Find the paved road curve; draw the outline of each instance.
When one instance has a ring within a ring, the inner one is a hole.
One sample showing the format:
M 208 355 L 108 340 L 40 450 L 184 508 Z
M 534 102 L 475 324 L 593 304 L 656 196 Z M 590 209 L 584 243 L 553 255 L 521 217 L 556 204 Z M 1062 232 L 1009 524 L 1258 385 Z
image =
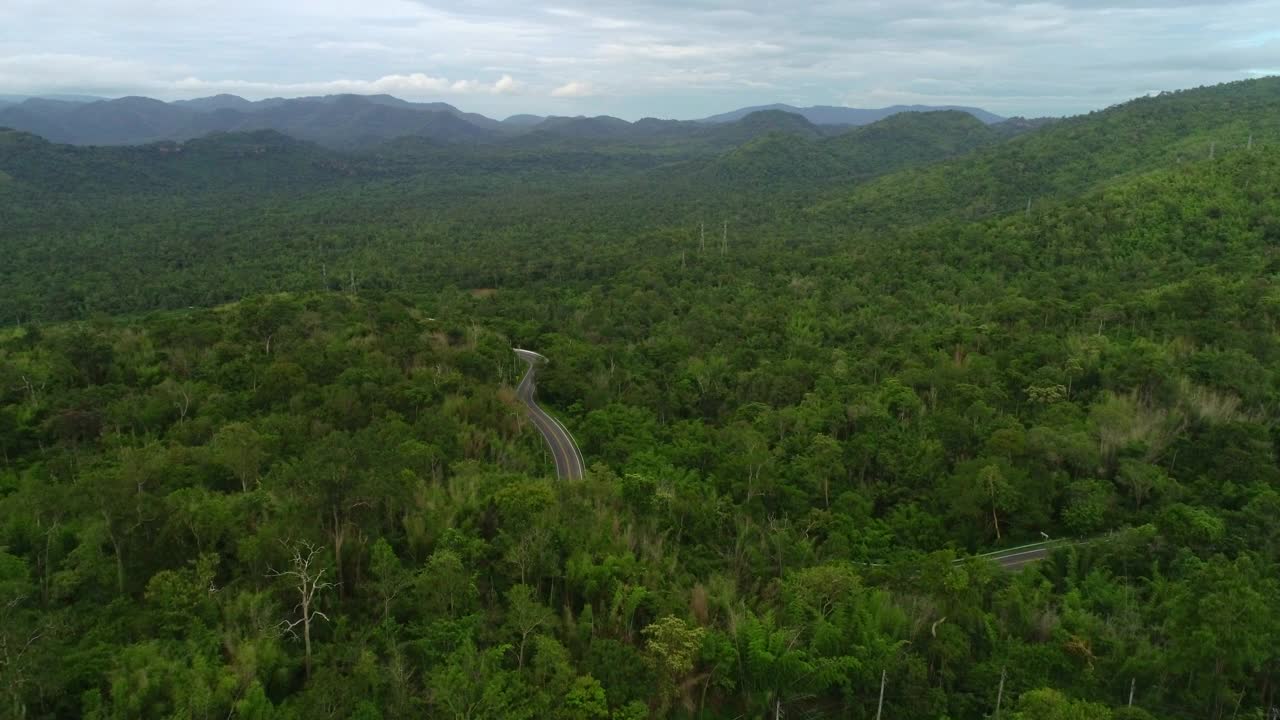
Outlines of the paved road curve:
M 546 358 L 532 351 L 515 349 L 515 353 L 528 364 L 528 369 L 516 390 L 518 397 L 528 409 L 529 418 L 541 433 L 552 453 L 555 463 L 558 477 L 563 480 L 581 479 L 584 474 L 584 463 L 578 446 L 564 425 L 541 409 L 535 401 L 536 385 L 536 365 L 541 362 L 547 362 Z

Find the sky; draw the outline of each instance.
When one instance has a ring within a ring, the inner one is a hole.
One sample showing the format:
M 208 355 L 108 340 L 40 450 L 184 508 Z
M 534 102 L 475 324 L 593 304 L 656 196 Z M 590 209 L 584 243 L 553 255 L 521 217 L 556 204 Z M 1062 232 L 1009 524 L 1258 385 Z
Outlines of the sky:
M 878 107 L 897 104 L 967 104 L 1010 116 L 1068 115 L 1095 110 L 1148 93 L 1280 73 L 1280 2 L 1272 0 L 818 0 L 810 2 L 771 0 L 345 0 L 1 0 L 0 5 L 0 94 L 144 95 L 169 100 L 230 93 L 253 99 L 341 93 L 385 93 L 416 101 L 442 101 L 500 118 L 517 113 L 696 118 L 744 106 L 773 103 Z

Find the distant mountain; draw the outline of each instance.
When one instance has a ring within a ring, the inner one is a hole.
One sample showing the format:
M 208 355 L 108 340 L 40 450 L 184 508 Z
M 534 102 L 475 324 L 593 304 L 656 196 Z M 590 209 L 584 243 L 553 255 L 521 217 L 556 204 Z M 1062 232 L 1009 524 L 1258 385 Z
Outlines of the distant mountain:
M 530 127 L 535 126 L 543 122 L 547 117 L 529 114 L 517 114 L 509 117 L 502 121 L 502 124 L 512 127 Z
M 619 118 L 608 116 L 586 117 L 582 116 L 572 117 L 563 117 L 553 116 L 545 119 L 535 127 L 536 132 L 556 135 L 562 137 L 595 139 L 604 138 L 620 138 L 630 133 L 632 124 Z
M 841 156 L 853 164 L 876 169 L 891 165 L 927 164 L 999 141 L 1004 135 L 992 125 L 985 123 L 971 114 L 956 109 L 926 112 L 910 112 L 895 114 L 883 120 L 860 127 L 831 139 L 827 143 L 833 153 Z
M 169 142 L 120 147 L 80 147 L 53 143 L 32 134 L 0 129 L 0 175 L 38 192 L 91 195 L 210 190 L 262 193 L 283 192 L 346 179 L 357 172 L 349 158 L 271 130 L 248 133 L 219 133 L 180 144 Z
M 937 162 L 1001 141 L 1006 135 L 970 115 L 959 111 L 940 111 L 927 113 L 904 113 L 834 136 L 823 137 L 816 134 L 770 132 L 752 139 L 704 164 L 692 177 L 703 183 L 711 182 L 720 187 L 770 192 L 791 188 L 825 189 L 834 185 L 856 183 L 905 168 Z M 778 111 L 763 111 L 750 115 L 738 123 L 777 121 L 779 115 L 796 119 L 816 131 L 816 127 L 798 116 Z M 792 121 L 794 128 L 804 129 Z
M 240 131 L 270 129 L 332 147 L 360 147 L 403 136 L 416 136 L 447 143 L 484 141 L 496 138 L 496 133 L 470 121 L 455 108 L 442 103 L 422 105 L 390 103 L 378 98 L 345 95 L 323 98 L 310 98 L 288 101 L 251 112 L 230 114 L 226 111 L 215 117 L 203 118 L 207 122 L 196 126 L 206 132 L 212 130 Z
M 34 98 L 0 110 L 0 126 L 31 132 L 54 142 L 87 145 L 135 144 L 173 138 L 181 135 L 181 129 L 190 117 L 190 112 L 160 101 L 138 97 L 128 97 L 115 100 L 84 103 Z
M 357 147 L 403 136 L 419 136 L 446 143 L 486 141 L 497 137 L 502 124 L 483 116 L 464 112 L 446 103 L 411 103 L 388 96 L 343 95 L 285 100 L 274 99 L 252 102 L 230 94 L 172 103 L 138 97 L 83 103 L 36 99 L 0 108 L 0 126 L 29 132 L 55 142 L 82 145 L 135 145 L 167 140 L 180 141 L 218 132 L 273 130 L 334 147 Z
M 990 126 L 1009 137 L 1037 130 L 1062 121 L 1062 118 L 1055 118 L 1049 117 L 1035 118 L 1013 117 Z
M 810 139 L 816 139 L 823 136 L 823 132 L 802 115 L 775 109 L 756 111 L 728 123 L 720 123 L 718 127 L 709 129 L 717 138 L 726 144 L 735 145 L 772 133 L 778 133 Z
M 779 111 L 764 111 L 748 115 L 735 122 L 713 124 L 652 118 L 645 118 L 633 123 L 611 116 L 585 117 L 548 117 L 509 142 L 525 147 L 570 146 L 587 146 L 605 144 L 622 144 L 640 147 L 672 149 L 677 148 L 696 154 L 716 153 L 771 133 L 776 133 L 805 138 L 817 138 L 824 135 L 824 131 L 798 115 Z
M 174 101 L 174 105 L 187 108 L 201 112 L 211 112 L 219 110 L 227 110 L 250 111 L 260 104 L 234 95 L 224 94 L 214 96 L 189 100 Z
M 140 141 L 154 141 L 183 136 L 183 128 L 190 119 L 189 113 L 181 108 L 153 99 L 142 97 L 126 97 L 114 100 L 79 104 L 65 116 L 65 127 L 79 134 L 76 143 L 103 145 L 130 144 Z
M 56 143 L 85 144 L 129 144 L 164 139 L 180 126 L 188 115 L 186 111 L 159 101 L 142 98 L 131 98 L 83 103 L 34 98 L 0 110 L 0 126 L 30 132 Z
M 84 103 L 101 101 L 107 99 L 102 97 L 85 95 L 67 94 L 47 94 L 43 95 L 0 95 L 0 104 L 17 104 L 33 98 L 38 99 L 63 101 L 64 102 Z
M 599 144 L 613 142 L 654 145 L 675 142 L 725 149 L 774 131 L 813 138 L 836 133 L 835 128 L 863 125 L 902 113 L 935 110 L 921 106 L 901 106 L 876 110 L 828 107 L 797 108 L 785 105 L 747 108 L 697 122 L 646 118 L 633 123 L 612 116 L 545 117 L 523 114 L 500 121 L 441 102 L 414 103 L 388 95 L 337 95 L 251 101 L 235 95 L 221 95 L 166 103 L 141 96 L 106 100 L 82 96 L 34 97 L 0 96 L 0 126 L 32 133 L 58 143 L 81 145 L 132 145 L 166 141 L 182 141 L 218 132 L 239 132 L 271 129 L 333 148 L 348 149 L 367 147 L 402 137 L 416 137 L 443 144 L 502 142 L 514 137 L 521 146 L 574 143 Z M 976 108 L 957 108 L 989 124 L 1003 120 Z M 1023 131 L 1021 126 L 1009 125 L 1009 135 Z
M 764 111 L 780 111 L 800 115 L 815 125 L 848 125 L 857 126 L 866 125 L 904 112 L 929 112 L 954 110 L 967 113 L 988 124 L 1000 123 L 1004 118 L 978 108 L 955 106 L 947 106 L 901 105 L 878 109 L 865 109 L 831 106 L 798 107 L 782 104 L 773 104 L 764 106 L 748 107 L 702 119 L 697 122 L 710 123 L 720 123 L 737 121 L 753 113 Z

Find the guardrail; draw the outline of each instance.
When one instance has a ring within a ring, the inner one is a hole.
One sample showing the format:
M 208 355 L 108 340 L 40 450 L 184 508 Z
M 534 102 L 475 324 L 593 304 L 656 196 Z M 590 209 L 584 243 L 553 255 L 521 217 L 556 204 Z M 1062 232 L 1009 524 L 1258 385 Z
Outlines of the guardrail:
M 1072 544 L 1072 540 L 1062 539 L 1053 539 L 1014 547 L 991 551 L 967 557 L 985 558 L 996 557 L 1039 549 L 1046 549 L 1063 545 Z

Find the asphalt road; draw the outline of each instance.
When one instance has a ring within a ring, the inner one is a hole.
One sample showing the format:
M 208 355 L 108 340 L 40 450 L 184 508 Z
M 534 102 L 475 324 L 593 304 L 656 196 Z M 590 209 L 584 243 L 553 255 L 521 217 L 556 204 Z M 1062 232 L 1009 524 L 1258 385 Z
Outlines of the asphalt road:
M 564 425 L 541 409 L 536 402 L 536 364 L 547 361 L 545 357 L 528 350 L 515 349 L 515 353 L 528 364 L 528 369 L 516 389 L 517 396 L 528 409 L 529 418 L 542 435 L 550 449 L 555 462 L 558 477 L 563 480 L 581 479 L 584 474 L 584 465 L 581 453 L 575 441 Z
M 1011 571 L 1019 570 L 1029 564 L 1046 558 L 1049 554 L 1060 543 L 1041 543 L 1036 545 L 990 553 L 982 556 L 998 564 L 1003 569 Z
M 1030 563 L 1044 559 L 1048 554 L 1048 549 L 1036 549 L 998 558 L 996 561 L 1004 570 L 1017 570 Z

